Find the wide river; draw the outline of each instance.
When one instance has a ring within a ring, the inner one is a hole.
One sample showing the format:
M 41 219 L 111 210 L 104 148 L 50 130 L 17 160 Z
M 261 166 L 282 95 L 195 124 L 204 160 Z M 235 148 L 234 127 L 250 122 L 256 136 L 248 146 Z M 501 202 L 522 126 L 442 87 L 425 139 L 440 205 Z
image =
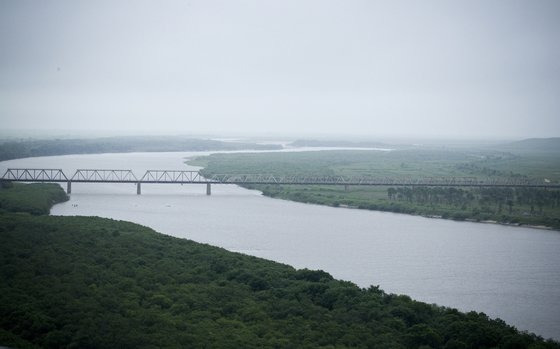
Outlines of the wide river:
M 136 186 L 131 184 L 93 184 L 73 183 L 70 201 L 55 206 L 50 214 L 99 216 L 135 222 L 152 228 L 164 234 L 185 238 L 284 263 L 300 268 L 323 269 L 337 278 L 351 281 L 362 287 L 378 285 L 387 292 L 409 295 L 414 299 L 469 311 L 474 310 L 502 319 L 518 328 L 560 340 L 560 232 L 554 231 L 434 219 L 398 214 L 297 203 L 264 197 L 258 192 L 231 185 L 212 185 L 212 196 L 206 196 L 204 185 L 143 184 L 142 195 L 136 195 Z M 22 159 L 0 162 L 1 175 L 7 168 L 60 168 L 70 175 L 78 168 L 131 169 L 140 176 L 148 169 L 197 169 L 184 165 L 184 159 L 205 153 L 134 153 L 124 154 L 73 155 Z

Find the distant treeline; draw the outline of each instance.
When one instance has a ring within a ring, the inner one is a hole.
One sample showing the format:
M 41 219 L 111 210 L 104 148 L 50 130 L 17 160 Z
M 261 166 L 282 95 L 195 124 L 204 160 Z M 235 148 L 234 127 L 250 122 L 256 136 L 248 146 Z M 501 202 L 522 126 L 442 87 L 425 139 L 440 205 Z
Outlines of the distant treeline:
M 29 140 L 0 142 L 0 161 L 19 158 L 56 155 L 75 154 L 114 153 L 139 152 L 199 151 L 232 150 L 262 150 L 281 149 L 281 145 L 264 145 L 252 143 L 228 142 L 206 139 L 196 139 L 181 137 L 112 137 L 108 138 L 82 139 Z
M 343 206 L 365 209 L 420 215 L 458 220 L 487 221 L 493 221 L 510 224 L 544 226 L 560 230 L 560 190 L 554 189 L 520 188 L 513 189 L 505 188 L 490 188 L 470 189 L 435 187 L 401 187 L 384 189 L 380 188 L 350 187 L 346 191 L 343 186 L 338 187 L 258 185 L 247 185 L 248 188 L 260 190 L 267 196 L 303 202 L 327 205 L 336 207 Z
M 444 204 L 451 205 L 465 209 L 472 205 L 479 206 L 486 211 L 490 210 L 496 213 L 502 213 L 505 207 L 507 207 L 508 213 L 512 214 L 515 207 L 530 208 L 528 214 L 542 214 L 545 206 L 556 210 L 560 205 L 560 190 L 529 188 L 484 188 L 470 189 L 434 187 L 399 187 L 397 188 L 388 188 L 388 196 L 390 200 L 403 200 L 420 204 L 437 205 Z

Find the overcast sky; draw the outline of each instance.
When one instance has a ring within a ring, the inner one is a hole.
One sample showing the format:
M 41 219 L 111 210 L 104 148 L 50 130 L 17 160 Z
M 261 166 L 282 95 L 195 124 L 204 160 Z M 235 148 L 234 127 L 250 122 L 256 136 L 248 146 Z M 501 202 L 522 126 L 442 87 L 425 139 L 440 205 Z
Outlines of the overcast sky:
M 3 129 L 58 129 L 121 130 L 129 132 L 289 134 L 355 134 L 365 136 L 387 136 L 505 138 L 560 136 L 560 0 L 402 1 L 308 1 L 304 0 L 252 1 L 39 1 L 1 0 L 0 5 L 0 119 Z

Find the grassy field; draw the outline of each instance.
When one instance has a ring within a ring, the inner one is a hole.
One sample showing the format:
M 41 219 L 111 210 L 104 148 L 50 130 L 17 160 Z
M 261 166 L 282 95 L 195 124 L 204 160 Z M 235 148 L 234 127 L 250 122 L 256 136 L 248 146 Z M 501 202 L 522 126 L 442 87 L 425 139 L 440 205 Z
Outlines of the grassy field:
M 324 271 L 296 270 L 289 266 L 158 233 L 148 228 L 131 223 L 93 217 L 63 217 L 31 215 L 27 213 L 0 212 L 0 346 L 19 348 L 371 348 L 560 348 L 559 343 L 518 331 L 500 320 L 492 320 L 482 313 L 462 313 L 456 310 L 418 302 L 402 295 L 387 294 L 377 287 L 362 289 L 352 283 L 336 280 Z M 59 186 L 58 193 L 48 185 L 28 185 L 26 193 L 41 196 L 47 191 L 48 202 L 54 203 L 63 191 Z
M 203 174 L 248 174 L 259 173 L 279 175 L 342 176 L 408 178 L 437 177 L 475 177 L 480 179 L 505 178 L 524 178 L 560 183 L 560 156 L 555 152 L 526 152 L 518 154 L 496 150 L 474 149 L 426 149 L 419 148 L 389 151 L 324 151 L 293 153 L 216 154 L 189 162 L 204 167 Z M 544 226 L 560 229 L 560 190 L 543 189 L 475 188 L 471 189 L 441 188 L 410 188 L 322 186 L 288 186 L 260 185 L 247 187 L 263 191 L 264 195 L 297 201 L 336 206 L 342 205 L 359 208 L 424 215 L 461 220 L 490 221 L 513 224 Z

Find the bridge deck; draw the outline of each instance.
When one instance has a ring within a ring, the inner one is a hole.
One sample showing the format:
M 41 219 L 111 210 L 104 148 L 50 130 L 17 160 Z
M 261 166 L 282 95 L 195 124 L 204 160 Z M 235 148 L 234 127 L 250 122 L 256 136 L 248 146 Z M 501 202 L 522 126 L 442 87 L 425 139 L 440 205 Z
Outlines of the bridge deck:
M 8 169 L 1 178 L 2 180 L 28 182 L 109 183 L 154 184 L 225 184 L 248 185 L 336 185 L 359 186 L 409 186 L 472 187 L 521 187 L 560 188 L 560 184 L 550 182 L 546 180 L 514 179 L 501 179 L 491 178 L 481 179 L 474 177 L 435 177 L 413 178 L 385 178 L 326 176 L 278 176 L 267 174 L 219 174 L 205 177 L 198 171 L 164 170 L 149 170 L 141 177 L 137 177 L 131 170 L 113 169 L 78 169 L 70 178 L 60 169 Z

